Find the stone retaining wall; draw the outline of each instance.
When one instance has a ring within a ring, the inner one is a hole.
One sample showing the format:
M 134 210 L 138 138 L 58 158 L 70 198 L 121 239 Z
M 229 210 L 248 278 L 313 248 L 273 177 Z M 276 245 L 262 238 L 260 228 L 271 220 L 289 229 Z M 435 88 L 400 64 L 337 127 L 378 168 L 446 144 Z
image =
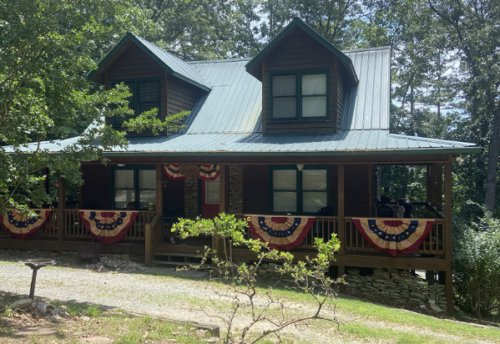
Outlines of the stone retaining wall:
M 356 269 L 348 269 L 346 279 L 347 285 L 346 289 L 348 293 L 356 296 L 402 308 L 416 309 L 436 313 L 440 313 L 445 311 L 447 306 L 445 292 L 445 286 L 436 284 L 429 286 L 426 280 L 411 274 L 408 270 L 380 269 L 375 269 L 373 274 L 364 276 L 360 275 L 360 271 Z

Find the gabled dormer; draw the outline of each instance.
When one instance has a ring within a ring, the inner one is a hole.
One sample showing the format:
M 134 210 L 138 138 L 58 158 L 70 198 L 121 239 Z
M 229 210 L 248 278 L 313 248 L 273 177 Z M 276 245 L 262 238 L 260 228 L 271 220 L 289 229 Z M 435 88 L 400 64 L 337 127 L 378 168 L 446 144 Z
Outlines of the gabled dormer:
M 159 108 L 159 115 L 163 119 L 184 110 L 191 111 L 194 103 L 206 93 L 210 91 L 211 87 L 198 71 L 185 62 L 136 35 L 128 33 L 115 46 L 98 64 L 98 69 L 89 73 L 88 78 L 98 83 L 104 84 L 107 90 L 116 84 L 122 82 L 129 86 L 130 90 L 133 95 L 130 100 L 130 106 L 137 115 L 153 108 Z M 124 119 L 115 117 L 111 123 L 115 128 L 120 128 Z M 143 135 L 151 134 L 146 131 Z
M 340 124 L 344 95 L 347 88 L 357 85 L 358 79 L 351 60 L 342 52 L 299 19 L 296 18 L 256 56 L 246 66 L 247 71 L 262 82 L 262 124 L 263 132 L 268 134 L 277 133 L 329 133 L 338 131 Z

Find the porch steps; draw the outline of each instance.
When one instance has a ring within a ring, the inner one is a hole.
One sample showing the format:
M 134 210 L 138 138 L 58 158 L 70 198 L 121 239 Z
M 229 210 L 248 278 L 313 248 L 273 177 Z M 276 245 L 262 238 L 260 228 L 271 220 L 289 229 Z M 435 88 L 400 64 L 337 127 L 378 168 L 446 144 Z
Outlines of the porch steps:
M 201 259 L 197 253 L 170 252 L 154 252 L 153 257 L 152 264 L 159 265 L 183 266 L 192 265 L 197 266 L 201 266 Z

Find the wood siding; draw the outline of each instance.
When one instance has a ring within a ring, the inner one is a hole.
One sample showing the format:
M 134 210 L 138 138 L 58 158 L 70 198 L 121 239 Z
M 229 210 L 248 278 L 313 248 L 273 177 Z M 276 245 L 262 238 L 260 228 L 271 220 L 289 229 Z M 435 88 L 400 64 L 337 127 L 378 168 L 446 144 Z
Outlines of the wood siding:
M 269 167 L 266 165 L 248 165 L 243 167 L 243 212 L 246 214 L 268 214 L 270 210 L 269 174 Z
M 94 164 L 90 165 L 82 165 L 81 169 L 82 171 L 84 183 L 81 188 L 81 200 L 80 209 L 87 209 L 106 210 L 111 209 L 111 194 L 110 196 L 111 188 L 111 178 L 109 166 L 105 166 L 98 164 Z
M 182 80 L 172 76 L 168 74 L 167 83 L 167 87 L 168 91 L 167 96 L 167 117 L 178 113 L 184 110 L 189 111 L 191 110 L 194 104 L 200 96 L 200 90 L 196 87 Z
M 270 214 L 270 205 L 272 201 L 269 180 L 269 167 L 265 165 L 245 165 L 243 176 L 243 212 L 246 214 Z M 369 182 L 368 165 L 345 165 L 345 216 L 369 216 Z M 338 192 L 338 167 L 335 165 L 330 165 L 330 206 L 333 211 L 333 216 L 338 216 L 338 202 L 337 198 Z
M 337 84 L 336 61 L 337 57 L 331 53 L 319 43 L 313 39 L 301 29 L 296 28 L 266 57 L 262 83 L 263 83 L 263 126 L 265 133 L 324 133 L 337 131 Z M 330 74 L 330 90 L 329 97 L 330 101 L 327 119 L 323 121 L 303 121 L 299 123 L 285 122 L 274 123 L 270 121 L 269 76 L 270 72 L 293 70 L 302 70 L 305 69 L 328 69 Z
M 365 217 L 369 216 L 370 207 L 369 194 L 369 165 L 345 165 L 345 216 L 352 217 Z
M 345 91 L 345 73 L 341 67 L 338 71 L 337 85 L 336 90 L 337 88 L 337 98 L 336 96 L 337 104 L 337 123 L 336 125 L 338 130 L 340 130 L 340 126 L 342 113 L 343 103 L 344 105 Z

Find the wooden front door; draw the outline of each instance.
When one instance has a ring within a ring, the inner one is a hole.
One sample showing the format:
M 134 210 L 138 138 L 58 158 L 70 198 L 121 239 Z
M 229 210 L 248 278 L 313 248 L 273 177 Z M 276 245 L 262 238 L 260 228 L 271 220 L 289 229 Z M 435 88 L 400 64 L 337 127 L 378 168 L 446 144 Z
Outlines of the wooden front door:
M 214 218 L 219 214 L 220 210 L 220 177 L 213 181 L 201 181 L 201 218 Z

